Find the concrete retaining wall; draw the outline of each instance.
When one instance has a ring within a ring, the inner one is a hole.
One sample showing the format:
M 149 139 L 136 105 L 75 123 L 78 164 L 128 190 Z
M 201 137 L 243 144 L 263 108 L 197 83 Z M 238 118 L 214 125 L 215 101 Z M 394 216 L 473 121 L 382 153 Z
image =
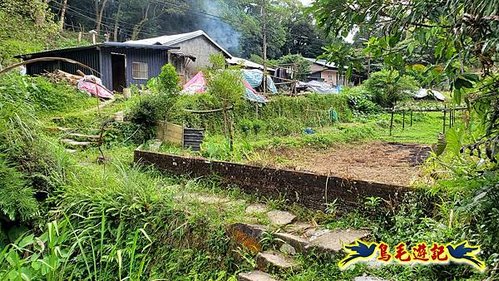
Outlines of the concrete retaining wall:
M 336 199 L 339 207 L 352 208 L 364 204 L 365 198 L 373 196 L 383 198 L 386 203 L 393 206 L 400 202 L 404 194 L 410 192 L 411 188 L 357 180 L 352 180 L 304 172 L 262 167 L 196 158 L 177 156 L 161 153 L 145 151 L 138 149 L 134 153 L 134 161 L 146 165 L 153 165 L 161 171 L 181 175 L 189 175 L 195 177 L 209 176 L 214 174 L 220 176 L 225 184 L 234 184 L 246 192 L 269 198 L 285 198 L 291 202 L 295 202 L 309 208 L 324 210 L 327 202 L 331 202 Z

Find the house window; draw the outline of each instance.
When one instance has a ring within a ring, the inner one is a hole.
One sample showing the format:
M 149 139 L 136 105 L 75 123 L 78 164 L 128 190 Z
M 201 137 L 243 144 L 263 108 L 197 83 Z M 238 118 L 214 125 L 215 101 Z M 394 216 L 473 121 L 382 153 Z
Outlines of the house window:
M 132 65 L 132 75 L 133 79 L 148 79 L 148 64 L 143 62 L 133 62 Z

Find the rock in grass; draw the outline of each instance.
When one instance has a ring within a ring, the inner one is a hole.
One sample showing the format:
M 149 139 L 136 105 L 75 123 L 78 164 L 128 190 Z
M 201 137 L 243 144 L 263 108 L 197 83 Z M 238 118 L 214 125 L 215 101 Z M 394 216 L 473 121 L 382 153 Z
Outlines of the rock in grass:
M 317 228 L 317 226 L 315 226 L 309 223 L 305 222 L 295 222 L 285 227 L 285 231 L 296 234 L 301 235 L 306 233 L 310 231 L 315 231 Z
M 358 276 L 360 277 L 355 277 L 354 281 L 386 281 L 386 280 L 381 278 L 368 276 Z
M 344 244 L 352 244 L 355 240 L 367 237 L 370 233 L 365 230 L 323 230 L 317 235 L 313 235 L 310 239 L 310 243 L 307 247 L 306 246 L 307 250 L 316 250 L 323 253 L 332 252 L 337 252 L 342 250 Z
M 255 203 L 257 204 L 252 204 L 247 207 L 245 211 L 248 214 L 259 214 L 267 212 L 267 206 L 263 204 Z
M 162 141 L 158 140 L 155 140 L 154 142 L 149 145 L 149 150 L 155 152 L 159 151 L 160 148 L 162 144 Z
M 262 246 L 260 242 L 262 237 L 263 233 L 267 231 L 266 227 L 261 225 L 257 225 L 241 223 L 236 223 L 229 226 L 227 231 L 229 235 L 233 241 L 247 249 L 256 254 L 262 250 Z
M 82 142 L 71 139 L 61 139 L 61 143 L 62 143 L 66 146 L 72 148 L 85 148 L 93 144 L 91 143 L 93 142 Z
M 295 261 L 279 253 L 273 252 L 262 252 L 264 253 L 259 253 L 256 257 L 257 269 L 268 272 L 283 272 L 289 270 L 297 269 L 298 265 Z
M 279 251 L 287 255 L 291 255 L 292 256 L 296 255 L 296 249 L 294 247 L 287 243 L 283 243 L 279 249 Z
M 95 142 L 99 140 L 100 136 L 98 135 L 90 135 L 78 133 L 68 133 L 66 136 L 69 138 L 76 140 L 81 141 Z
M 282 226 L 287 225 L 293 222 L 296 218 L 296 216 L 288 212 L 284 211 L 276 210 L 274 210 L 267 213 L 267 215 L 271 224 L 279 226 Z
M 237 280 L 240 281 L 277 281 L 277 279 L 274 279 L 270 274 L 260 271 L 257 270 L 253 271 L 245 273 L 241 273 L 237 276 Z
M 290 233 L 282 233 L 280 232 L 275 234 L 276 237 L 295 248 L 298 252 L 304 253 L 304 252 L 306 248 L 309 244 L 308 240 Z

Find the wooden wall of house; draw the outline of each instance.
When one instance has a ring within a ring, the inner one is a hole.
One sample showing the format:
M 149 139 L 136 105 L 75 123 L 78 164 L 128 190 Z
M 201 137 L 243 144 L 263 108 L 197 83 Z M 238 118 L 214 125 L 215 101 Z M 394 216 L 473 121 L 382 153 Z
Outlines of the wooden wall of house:
M 186 77 L 187 80 L 193 77 L 200 69 L 211 65 L 209 61 L 210 54 L 223 53 L 218 47 L 203 36 L 200 36 L 174 45 L 172 45 L 176 47 L 180 47 L 180 51 L 185 54 L 192 55 L 196 57 L 196 61 L 190 63 L 186 65 L 186 75 L 189 77 Z
M 321 72 L 321 77 L 323 80 L 325 82 L 329 84 L 336 85 L 338 85 L 338 72 L 335 70 L 325 70 Z
M 323 66 L 315 63 L 312 63 L 310 66 L 310 72 L 313 73 L 320 72 L 327 69 Z
M 96 71 L 100 71 L 99 51 L 95 49 L 86 50 L 66 51 L 62 51 L 48 54 L 44 54 L 34 55 L 30 58 L 47 57 L 62 57 L 74 60 L 82 63 L 96 70 Z M 53 61 L 49 62 L 41 62 L 29 64 L 27 67 L 27 75 L 37 75 L 42 74 L 48 72 L 52 72 L 57 69 L 73 74 L 77 74 L 76 71 L 80 70 L 88 75 L 93 74 L 99 76 L 97 73 L 93 73 L 89 70 L 80 66 L 60 61 Z
M 101 52 L 102 70 L 102 79 L 103 83 L 108 89 L 113 90 L 112 71 L 112 64 L 111 57 L 113 53 L 118 54 L 122 54 L 126 56 L 126 86 L 129 87 L 132 85 L 141 85 L 147 83 L 148 80 L 159 75 L 161 71 L 162 66 L 168 63 L 168 55 L 167 50 L 124 48 L 102 48 Z M 148 79 L 134 79 L 132 75 L 132 62 L 142 62 L 148 64 Z
M 308 81 L 322 81 L 321 72 L 314 72 L 307 76 Z

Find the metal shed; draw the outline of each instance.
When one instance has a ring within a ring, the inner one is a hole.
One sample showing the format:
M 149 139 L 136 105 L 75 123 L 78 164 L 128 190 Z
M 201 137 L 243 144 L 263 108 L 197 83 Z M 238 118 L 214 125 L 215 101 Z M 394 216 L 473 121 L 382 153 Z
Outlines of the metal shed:
M 125 43 L 134 44 L 157 45 L 175 47 L 180 48 L 180 51 L 170 51 L 171 64 L 175 66 L 178 73 L 181 77 L 183 83 L 187 82 L 198 73 L 202 69 L 211 65 L 210 59 L 210 55 L 219 53 L 223 54 L 226 58 L 232 58 L 232 55 L 227 51 L 206 33 L 201 30 L 193 32 L 162 36 L 132 41 L 128 41 Z
M 35 53 L 20 55 L 16 57 L 24 60 L 43 57 L 61 57 L 71 59 L 82 63 L 96 70 L 99 73 L 93 73 L 89 70 L 76 65 L 60 61 L 38 62 L 32 63 L 27 65 L 26 73 L 30 75 L 38 75 L 47 72 L 51 72 L 57 69 L 75 74 L 78 69 L 86 74 L 92 74 L 101 78 L 103 83 L 108 89 L 121 92 L 123 88 L 128 87 L 133 84 L 137 85 L 144 84 L 151 78 L 157 76 L 161 71 L 161 67 L 168 63 L 168 50 L 179 48 L 160 45 L 151 45 L 133 44 L 113 42 L 107 42 L 99 44 L 46 51 Z

